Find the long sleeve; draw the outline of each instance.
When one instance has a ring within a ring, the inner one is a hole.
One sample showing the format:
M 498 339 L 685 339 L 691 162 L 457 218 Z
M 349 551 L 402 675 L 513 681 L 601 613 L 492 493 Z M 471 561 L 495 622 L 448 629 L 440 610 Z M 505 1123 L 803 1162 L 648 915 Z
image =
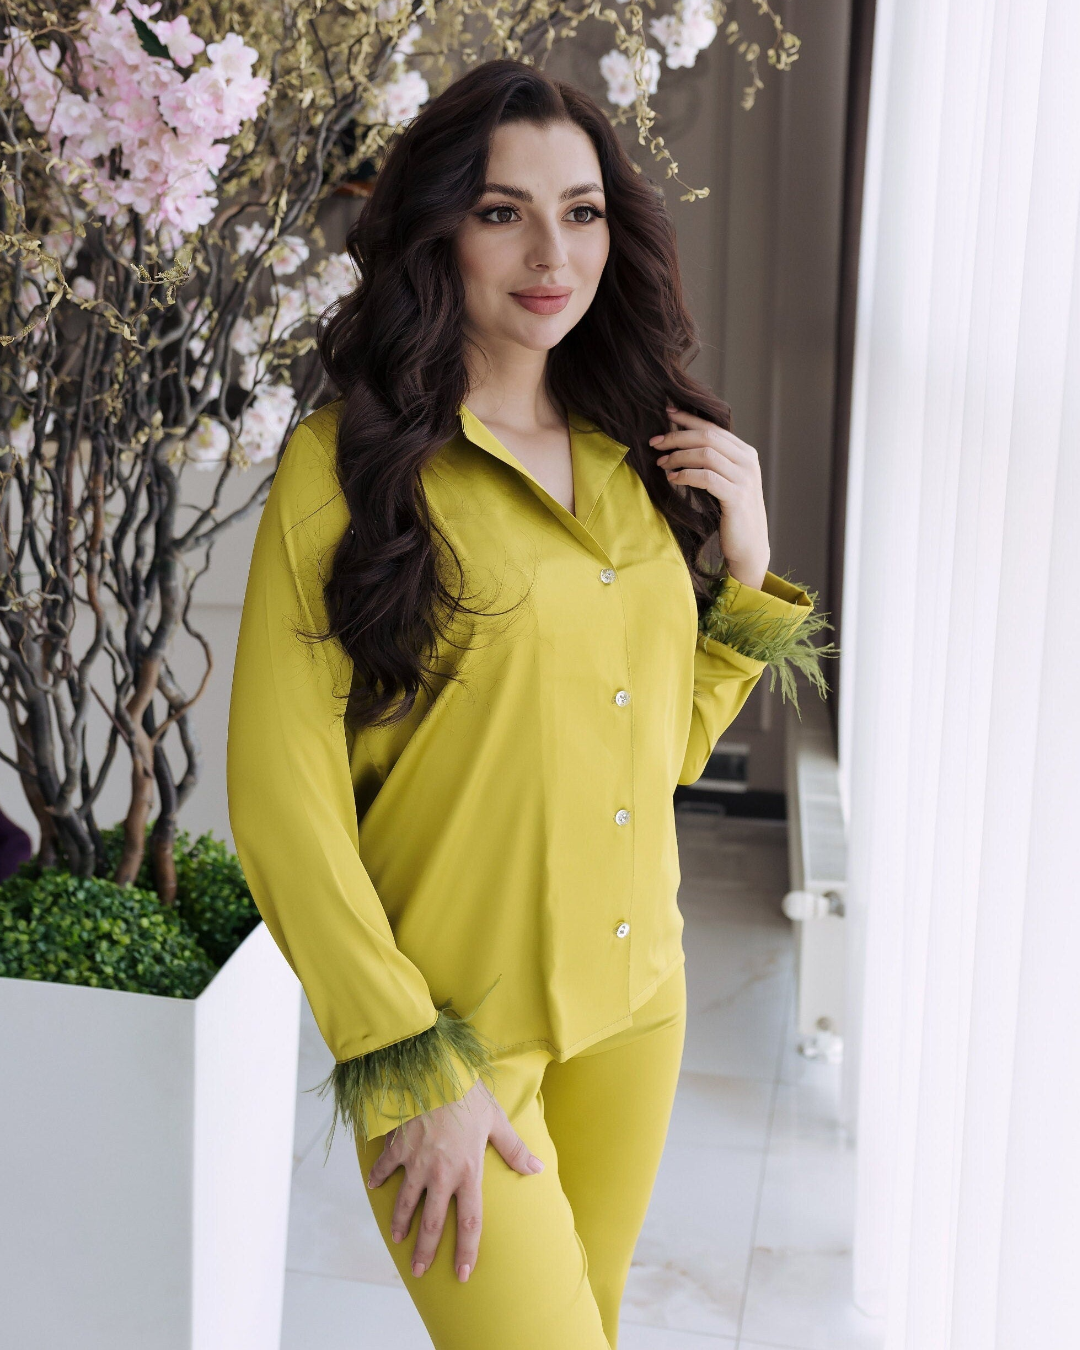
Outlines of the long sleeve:
M 460 1099 L 490 1065 L 490 1050 L 468 1019 L 446 1006 L 436 1009 L 423 973 L 398 949 L 386 914 L 359 854 L 357 814 L 343 716 L 353 666 L 338 642 L 304 638 L 322 630 L 326 620 L 322 591 L 334 548 L 349 523 L 329 447 L 302 423 L 289 442 L 264 508 L 250 565 L 232 688 L 227 757 L 229 812 L 236 848 L 256 904 L 273 937 L 303 986 L 320 1029 L 337 1062 L 321 1090 L 334 1089 L 335 1115 L 368 1139 L 444 1102 Z
M 761 589 L 750 587 L 727 575 L 721 579 L 713 601 L 700 616 L 695 657 L 692 723 L 679 783 L 688 786 L 699 779 L 718 740 L 736 717 L 767 666 L 774 680 L 779 673 L 784 694 L 797 700 L 789 662 L 805 673 L 820 690 L 825 687 L 816 657 L 833 654 L 829 648 L 815 648 L 808 638 L 825 624 L 824 616 L 814 615 L 816 622 L 806 623 L 814 608 L 813 596 L 804 589 L 767 570 Z

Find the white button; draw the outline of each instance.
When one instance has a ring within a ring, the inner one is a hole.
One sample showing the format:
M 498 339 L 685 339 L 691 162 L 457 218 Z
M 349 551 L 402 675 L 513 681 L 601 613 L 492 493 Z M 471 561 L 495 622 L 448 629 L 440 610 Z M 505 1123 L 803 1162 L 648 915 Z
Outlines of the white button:
M 615 930 L 615 935 L 619 938 L 623 938 L 630 932 L 630 926 L 628 922 L 622 920 Z
M 621 689 L 614 695 L 614 700 L 618 706 L 626 706 L 630 701 L 630 694 L 627 690 Z
M 602 582 L 608 585 L 616 580 L 616 572 L 610 568 L 603 568 L 599 575 Z
M 619 825 L 624 825 L 630 821 L 630 814 L 629 810 L 621 809 L 615 813 L 614 820 Z

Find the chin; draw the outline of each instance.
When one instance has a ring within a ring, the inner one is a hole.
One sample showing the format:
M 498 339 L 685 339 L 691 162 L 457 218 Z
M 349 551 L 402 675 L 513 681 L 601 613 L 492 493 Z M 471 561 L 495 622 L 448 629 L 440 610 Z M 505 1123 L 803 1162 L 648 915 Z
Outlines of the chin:
M 521 341 L 521 345 L 531 350 L 538 351 L 549 351 L 556 347 L 565 335 L 564 331 L 542 339 L 536 338 L 526 339 Z
M 559 344 L 562 340 L 575 326 L 580 316 L 575 316 L 568 322 L 565 313 L 554 316 L 533 316 L 535 321 L 523 324 L 519 322 L 514 325 L 514 340 L 528 349 L 539 351 L 550 350 Z M 544 322 L 545 318 L 550 320 L 557 318 L 560 322 Z

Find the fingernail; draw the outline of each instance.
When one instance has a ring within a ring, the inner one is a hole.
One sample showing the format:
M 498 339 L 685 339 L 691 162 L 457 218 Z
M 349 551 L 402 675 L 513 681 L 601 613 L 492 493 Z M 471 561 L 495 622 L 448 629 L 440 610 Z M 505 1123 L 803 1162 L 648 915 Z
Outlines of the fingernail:
M 471 1266 L 464 1264 L 458 1268 L 458 1276 L 460 1281 L 463 1282 L 467 1280 L 471 1270 Z
M 394 1242 L 401 1242 L 403 1235 L 400 1231 L 394 1230 L 392 1233 L 392 1235 Z
M 657 462 L 659 464 L 665 463 L 668 458 L 668 454 L 664 454 L 658 457 Z
M 654 436 L 649 439 L 649 444 L 654 445 L 659 442 L 664 437 L 660 434 Z
M 530 1170 L 534 1173 L 537 1173 L 543 1170 L 544 1164 L 540 1159 L 534 1156 L 530 1159 L 529 1166 Z
M 412 1271 L 415 1276 L 419 1277 L 424 1273 L 425 1267 L 424 1263 L 417 1261 L 412 1264 Z

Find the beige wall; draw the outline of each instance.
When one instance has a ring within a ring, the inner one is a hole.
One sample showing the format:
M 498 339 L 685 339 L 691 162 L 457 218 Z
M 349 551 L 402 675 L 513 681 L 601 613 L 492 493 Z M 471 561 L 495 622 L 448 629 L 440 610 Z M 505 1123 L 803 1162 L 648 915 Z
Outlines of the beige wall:
M 663 185 L 677 226 L 684 283 L 703 347 L 691 370 L 732 406 L 732 431 L 760 452 L 770 526 L 771 568 L 823 593 L 826 584 L 834 364 L 839 266 L 844 113 L 850 0 L 789 0 L 783 11 L 784 23 L 803 43 L 792 71 L 780 74 L 761 61 L 763 88 L 749 113 L 740 107 L 747 65 L 720 36 L 690 70 L 663 71 L 654 104 L 659 114 L 657 125 L 686 185 L 710 188 L 710 197 L 689 204 L 678 201 L 685 188 L 667 178 L 628 129 L 624 143 L 653 179 Z M 728 736 L 751 744 L 750 786 L 780 790 L 783 784 L 780 689 L 769 695 L 766 674 Z M 611 44 L 597 25 L 586 38 L 555 50 L 548 71 L 593 89 L 591 65 Z M 740 22 L 751 24 L 750 5 L 731 7 Z M 818 696 L 802 682 L 806 698 Z

